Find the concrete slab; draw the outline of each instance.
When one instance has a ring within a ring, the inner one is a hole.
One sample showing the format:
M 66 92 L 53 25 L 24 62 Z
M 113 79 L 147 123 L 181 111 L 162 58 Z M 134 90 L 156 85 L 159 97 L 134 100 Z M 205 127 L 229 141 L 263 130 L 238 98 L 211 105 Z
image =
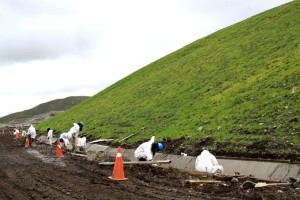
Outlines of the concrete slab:
M 48 140 L 46 135 L 43 135 L 37 138 L 37 142 L 46 144 L 50 144 L 49 140 Z M 53 137 L 52 142 L 52 144 L 56 142 L 57 138 Z
M 42 143 L 44 143 L 48 142 L 47 136 L 43 135 L 37 138 L 37 142 Z
M 86 148 L 87 160 L 92 161 L 96 159 L 96 157 L 101 157 L 108 153 L 110 148 L 111 147 L 102 145 L 94 144 L 87 144 Z
M 231 160 L 222 159 L 218 159 L 219 163 L 219 164 L 223 165 L 226 174 L 227 173 L 232 174 L 236 171 L 240 172 L 242 174 L 249 175 L 251 174 L 257 177 L 268 179 L 277 180 L 285 180 L 290 177 L 293 177 L 300 180 L 300 165 L 298 164 L 281 163 L 277 162 L 255 161 L 240 160 L 236 160 L 230 159 Z
M 184 156 L 174 155 L 168 154 L 156 153 L 153 159 L 156 160 L 171 160 L 170 167 L 181 169 L 194 170 L 195 170 L 195 158 L 190 156 Z
M 240 172 L 240 174 L 248 175 L 252 175 L 257 178 L 277 180 L 286 180 L 290 177 L 300 180 L 300 164 L 291 164 L 279 162 L 255 161 L 244 160 L 224 159 L 218 159 L 219 164 L 223 166 L 225 174 L 234 174 L 234 172 Z M 195 163 L 196 157 L 190 156 L 173 155 L 169 154 L 156 153 L 152 160 L 171 160 L 169 167 L 178 168 L 178 169 L 195 170 Z M 137 161 L 134 157 L 134 149 L 123 149 L 122 154 L 123 160 L 130 161 Z M 110 148 L 106 153 L 112 156 L 116 156 L 116 148 Z
M 252 175 L 257 178 L 277 180 L 286 180 L 290 177 L 300 180 L 300 164 L 292 164 L 279 162 L 257 161 L 249 160 L 227 159 L 223 159 L 218 159 L 219 164 L 223 166 L 225 174 L 233 174 L 236 172 L 240 172 L 240 174 L 248 175 Z M 195 163 L 196 157 L 190 156 L 172 155 L 170 154 L 156 153 L 154 157 L 153 156 L 153 161 L 162 160 L 171 160 L 169 167 L 180 169 L 191 170 L 195 170 Z M 87 159 L 90 160 L 95 160 L 96 157 L 100 157 L 105 156 L 115 157 L 117 153 L 117 148 L 112 148 L 108 146 L 87 143 L 86 147 Z M 137 161 L 134 157 L 134 153 L 135 149 L 122 149 L 122 157 L 124 161 Z M 40 136 L 38 139 L 39 142 L 43 143 L 49 143 L 46 136 Z
M 86 151 L 102 152 L 106 151 L 109 147 L 109 146 L 100 145 L 96 144 L 91 144 L 93 145 L 86 146 Z

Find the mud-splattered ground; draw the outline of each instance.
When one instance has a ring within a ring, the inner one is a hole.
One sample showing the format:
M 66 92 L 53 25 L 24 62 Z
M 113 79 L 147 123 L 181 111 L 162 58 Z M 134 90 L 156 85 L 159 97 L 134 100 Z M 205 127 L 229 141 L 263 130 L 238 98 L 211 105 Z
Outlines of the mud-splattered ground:
M 111 180 L 107 177 L 112 176 L 113 166 L 101 166 L 96 162 L 87 161 L 84 157 L 73 156 L 65 151 L 63 159 L 55 157 L 56 147 L 43 144 L 36 144 L 36 146 L 25 148 L 24 138 L 18 143 L 12 136 L 0 135 L 0 199 L 26 200 L 27 199 L 58 199 L 62 200 L 69 199 L 162 199 L 249 199 L 300 199 L 300 190 L 291 186 L 277 187 L 241 189 L 241 182 L 234 183 L 229 180 L 224 181 L 220 184 L 203 184 L 195 183 L 183 184 L 184 180 L 193 179 L 199 179 L 199 175 L 192 175 L 188 173 L 182 173 L 175 169 L 158 167 L 149 165 L 128 165 L 124 166 L 125 177 L 129 180 L 119 181 Z

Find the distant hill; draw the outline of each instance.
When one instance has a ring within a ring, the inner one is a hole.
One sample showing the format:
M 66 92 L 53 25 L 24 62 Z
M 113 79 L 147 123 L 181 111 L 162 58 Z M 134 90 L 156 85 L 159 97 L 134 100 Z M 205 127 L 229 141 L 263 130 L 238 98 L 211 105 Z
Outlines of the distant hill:
M 204 146 L 218 155 L 224 155 L 266 157 L 293 159 L 300 159 L 300 143 L 299 139 L 300 123 L 300 92 L 292 92 L 292 87 L 300 87 L 300 1 L 297 0 L 257 15 L 198 40 L 148 65 L 117 82 L 94 96 L 62 113 L 47 120 L 37 126 L 41 131 L 50 126 L 62 132 L 70 129 L 74 122 L 81 121 L 85 123 L 82 133 L 97 138 L 113 138 L 117 146 L 119 141 L 130 135 L 135 134 L 127 140 L 122 141 L 122 145 L 136 145 L 142 141 L 149 140 L 152 135 L 156 135 L 156 141 L 163 141 L 166 146 L 166 151 L 184 152 L 195 155 L 199 154 Z
M 71 107 L 80 103 L 84 100 L 88 98 L 90 98 L 86 96 L 73 96 L 62 99 L 58 99 L 43 103 L 33 108 L 19 112 L 8 115 L 1 118 L 0 119 L 0 127 L 3 127 L 8 125 L 11 126 L 22 124 L 28 124 L 32 123 L 33 124 L 40 123 L 48 118 L 66 110 Z

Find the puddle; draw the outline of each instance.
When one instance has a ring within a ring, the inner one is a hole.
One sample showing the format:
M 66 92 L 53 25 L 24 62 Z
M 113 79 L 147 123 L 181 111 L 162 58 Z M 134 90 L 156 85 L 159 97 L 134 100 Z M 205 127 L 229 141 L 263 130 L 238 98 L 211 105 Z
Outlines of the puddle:
M 51 164 L 64 167 L 67 165 L 60 159 L 62 158 L 50 157 L 46 156 L 37 151 L 37 150 L 36 150 L 31 149 L 27 150 L 27 152 L 36 157 L 42 160 L 42 162 Z

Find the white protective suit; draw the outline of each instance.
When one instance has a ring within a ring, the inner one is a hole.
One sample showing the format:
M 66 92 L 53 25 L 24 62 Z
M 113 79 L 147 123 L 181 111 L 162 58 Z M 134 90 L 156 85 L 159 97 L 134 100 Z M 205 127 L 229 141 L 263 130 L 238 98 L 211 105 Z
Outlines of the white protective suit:
M 16 135 L 18 133 L 19 135 L 19 130 L 17 129 L 16 128 L 13 134 Z
M 60 136 L 60 138 L 68 139 L 71 140 L 78 137 L 80 127 L 79 126 L 77 123 L 74 123 L 72 128 L 66 133 L 62 133 Z
M 78 136 L 80 127 L 79 126 L 77 123 L 74 123 L 73 126 L 68 133 L 72 135 L 73 137 L 77 138 Z
M 29 135 L 32 137 L 30 138 L 34 140 L 36 137 L 36 130 L 33 125 L 31 125 L 28 130 L 28 135 Z
M 27 135 L 27 132 L 26 131 L 22 131 L 22 132 L 21 136 L 24 137 L 28 136 Z
M 52 142 L 53 138 L 53 131 L 51 128 L 49 131 L 48 129 L 47 138 L 48 140 L 50 145 L 52 145 L 53 141 Z
M 86 146 L 86 141 L 87 141 L 86 137 L 81 137 L 83 138 L 77 138 L 76 145 L 78 147 L 80 147 L 85 148 Z
M 196 158 L 195 167 L 196 170 L 201 172 L 216 173 L 222 173 L 223 171 L 223 166 L 219 165 L 217 161 L 216 157 L 207 150 L 203 150 L 201 154 Z
M 70 148 L 70 146 L 71 145 L 64 145 L 69 146 L 68 148 L 69 149 L 75 148 L 75 144 L 77 143 L 78 133 L 79 135 L 80 126 L 76 123 L 74 123 L 72 128 L 66 133 L 62 133 L 60 136 L 60 138 L 64 139 L 64 141 L 67 140 L 69 141 L 67 142 L 72 144 Z
M 73 146 L 69 141 L 68 139 L 64 138 L 62 138 L 63 142 L 63 146 L 69 150 L 72 150 Z
M 152 136 L 150 140 L 150 141 L 142 143 L 143 144 L 139 145 L 137 149 L 135 150 L 134 157 L 139 160 L 141 158 L 143 158 L 147 160 L 148 161 L 152 160 L 153 156 L 153 151 L 152 153 L 151 149 L 153 142 L 154 144 L 155 136 Z

